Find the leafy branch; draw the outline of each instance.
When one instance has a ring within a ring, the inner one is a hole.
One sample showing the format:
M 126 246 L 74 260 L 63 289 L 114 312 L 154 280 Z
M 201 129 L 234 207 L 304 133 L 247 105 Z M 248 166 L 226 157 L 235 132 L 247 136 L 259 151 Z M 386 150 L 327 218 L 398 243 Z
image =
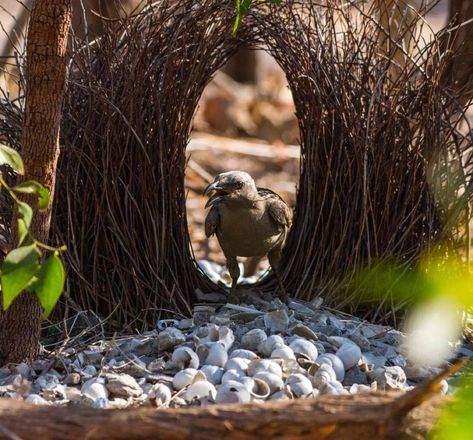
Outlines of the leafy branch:
M 66 248 L 62 246 L 58 247 L 51 247 L 35 239 L 31 234 L 30 229 L 33 217 L 33 209 L 29 204 L 20 200 L 17 194 L 37 194 L 37 209 L 43 210 L 48 208 L 50 201 L 50 193 L 44 186 L 37 182 L 32 180 L 25 181 L 13 187 L 9 186 L 0 172 L 0 187 L 5 190 L 12 200 L 18 211 L 19 216 L 17 224 L 18 234 L 18 247 L 7 254 L 0 269 L 0 276 L 1 290 L 4 310 L 8 309 L 16 297 L 26 290 L 36 294 L 43 308 L 43 318 L 48 317 L 56 304 L 63 290 L 65 282 L 65 273 L 64 266 L 59 256 Z M 20 155 L 13 149 L 4 145 L 0 144 L 0 165 L 9 165 L 18 175 L 24 175 L 24 165 Z M 45 260 L 43 253 L 50 254 Z
M 248 12 L 253 0 L 236 0 L 236 18 L 234 24 L 233 31 L 234 35 L 238 30 L 240 26 L 241 22 L 244 17 Z M 274 4 L 278 6 L 281 4 L 282 0 L 256 0 L 262 2 L 266 1 L 267 3 Z

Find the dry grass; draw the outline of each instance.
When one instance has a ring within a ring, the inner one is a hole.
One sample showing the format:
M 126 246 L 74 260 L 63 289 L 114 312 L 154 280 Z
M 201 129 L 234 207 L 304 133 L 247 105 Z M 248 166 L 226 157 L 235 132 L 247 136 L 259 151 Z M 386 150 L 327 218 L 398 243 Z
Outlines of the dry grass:
M 54 239 L 68 244 L 68 293 L 73 304 L 109 317 L 113 325 L 144 328 L 162 314 L 189 313 L 194 288 L 217 289 L 194 266 L 186 223 L 184 185 L 185 151 L 195 107 L 203 90 L 217 69 L 243 44 L 267 48 L 284 70 L 293 94 L 301 133 L 301 171 L 295 220 L 284 254 L 282 267 L 285 285 L 294 296 L 309 300 L 322 295 L 328 305 L 359 313 L 367 310 L 370 318 L 394 317 L 397 307 L 388 295 L 374 307 L 361 304 L 356 291 L 346 291 L 343 282 L 358 267 L 392 257 L 408 264 L 414 262 L 423 249 L 437 246 L 441 238 L 457 249 L 467 249 L 468 204 L 471 200 L 472 139 L 463 135 L 458 126 L 463 122 L 454 97 L 448 95 L 437 85 L 446 61 L 438 62 L 438 39 L 427 46 L 420 41 L 394 81 L 389 73 L 393 54 L 378 51 L 380 29 L 372 12 L 330 4 L 323 7 L 312 2 L 287 1 L 281 8 L 255 7 L 245 20 L 237 39 L 230 34 L 235 12 L 233 2 L 183 0 L 178 2 L 162 1 L 131 20 L 109 22 L 104 37 L 77 51 L 72 58 L 63 121 L 63 146 L 53 227 Z M 19 127 L 16 115 L 2 123 L 2 134 L 9 133 L 12 145 L 18 145 Z M 269 276 L 259 287 L 271 290 L 275 281 Z M 1 101 L 3 114 L 12 105 Z M 393 43 L 393 52 L 398 53 L 399 45 Z

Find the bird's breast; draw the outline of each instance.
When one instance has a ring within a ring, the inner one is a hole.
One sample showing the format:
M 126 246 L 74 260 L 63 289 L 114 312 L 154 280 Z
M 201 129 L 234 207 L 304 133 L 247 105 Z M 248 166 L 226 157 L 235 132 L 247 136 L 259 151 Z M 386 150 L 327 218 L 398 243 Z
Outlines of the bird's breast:
M 270 216 L 267 210 L 258 208 L 244 208 L 236 209 L 223 205 L 220 209 L 220 224 L 217 230 L 217 237 L 221 246 L 225 253 L 235 256 L 261 256 L 267 254 L 270 249 L 280 240 L 283 231 Z

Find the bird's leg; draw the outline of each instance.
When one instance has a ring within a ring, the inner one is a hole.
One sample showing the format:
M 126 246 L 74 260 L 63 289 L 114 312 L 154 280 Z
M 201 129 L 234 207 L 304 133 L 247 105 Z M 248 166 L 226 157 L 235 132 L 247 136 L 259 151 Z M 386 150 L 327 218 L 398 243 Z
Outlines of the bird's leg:
M 230 291 L 229 297 L 229 301 L 235 301 L 237 298 L 236 292 L 237 290 L 237 283 L 240 276 L 240 269 L 238 263 L 237 258 L 232 256 L 226 256 L 227 260 L 227 267 L 229 271 L 230 275 L 232 279 L 232 285 Z
M 279 289 L 278 296 L 281 301 L 287 304 L 288 300 L 288 295 L 282 282 L 279 272 L 279 263 L 281 255 L 281 251 L 279 247 L 275 249 L 273 248 L 268 254 L 268 260 L 277 280 Z

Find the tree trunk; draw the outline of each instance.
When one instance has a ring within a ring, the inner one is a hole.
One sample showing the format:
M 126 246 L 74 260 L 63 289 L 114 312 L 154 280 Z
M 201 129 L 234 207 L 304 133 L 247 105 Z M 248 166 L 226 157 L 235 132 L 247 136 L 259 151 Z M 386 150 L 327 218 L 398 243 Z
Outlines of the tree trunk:
M 71 18 L 71 0 L 34 0 L 28 32 L 27 53 L 27 86 L 25 114 L 23 123 L 22 154 L 25 165 L 25 179 L 33 179 L 38 181 L 51 191 L 51 197 L 54 191 L 56 168 L 59 152 L 59 135 L 61 111 L 66 73 L 66 65 L 65 54 Z M 18 362 L 32 358 L 38 353 L 41 316 L 41 309 L 35 295 L 24 292 L 12 305 L 6 313 L 0 312 L 0 362 Z M 51 216 L 51 207 L 41 212 L 35 210 L 31 230 L 32 236 L 45 243 L 48 239 Z M 14 215 L 13 226 L 17 225 Z
M 469 0 L 451 0 L 450 5 L 450 20 L 454 26 L 459 24 L 460 28 L 458 30 L 447 34 L 443 41 L 444 49 L 449 49 L 453 52 L 453 56 L 449 61 L 445 72 L 443 76 L 443 83 L 459 96 L 461 102 L 465 103 L 473 97 L 473 22 L 462 26 L 461 25 L 469 20 L 473 19 L 473 1 Z

